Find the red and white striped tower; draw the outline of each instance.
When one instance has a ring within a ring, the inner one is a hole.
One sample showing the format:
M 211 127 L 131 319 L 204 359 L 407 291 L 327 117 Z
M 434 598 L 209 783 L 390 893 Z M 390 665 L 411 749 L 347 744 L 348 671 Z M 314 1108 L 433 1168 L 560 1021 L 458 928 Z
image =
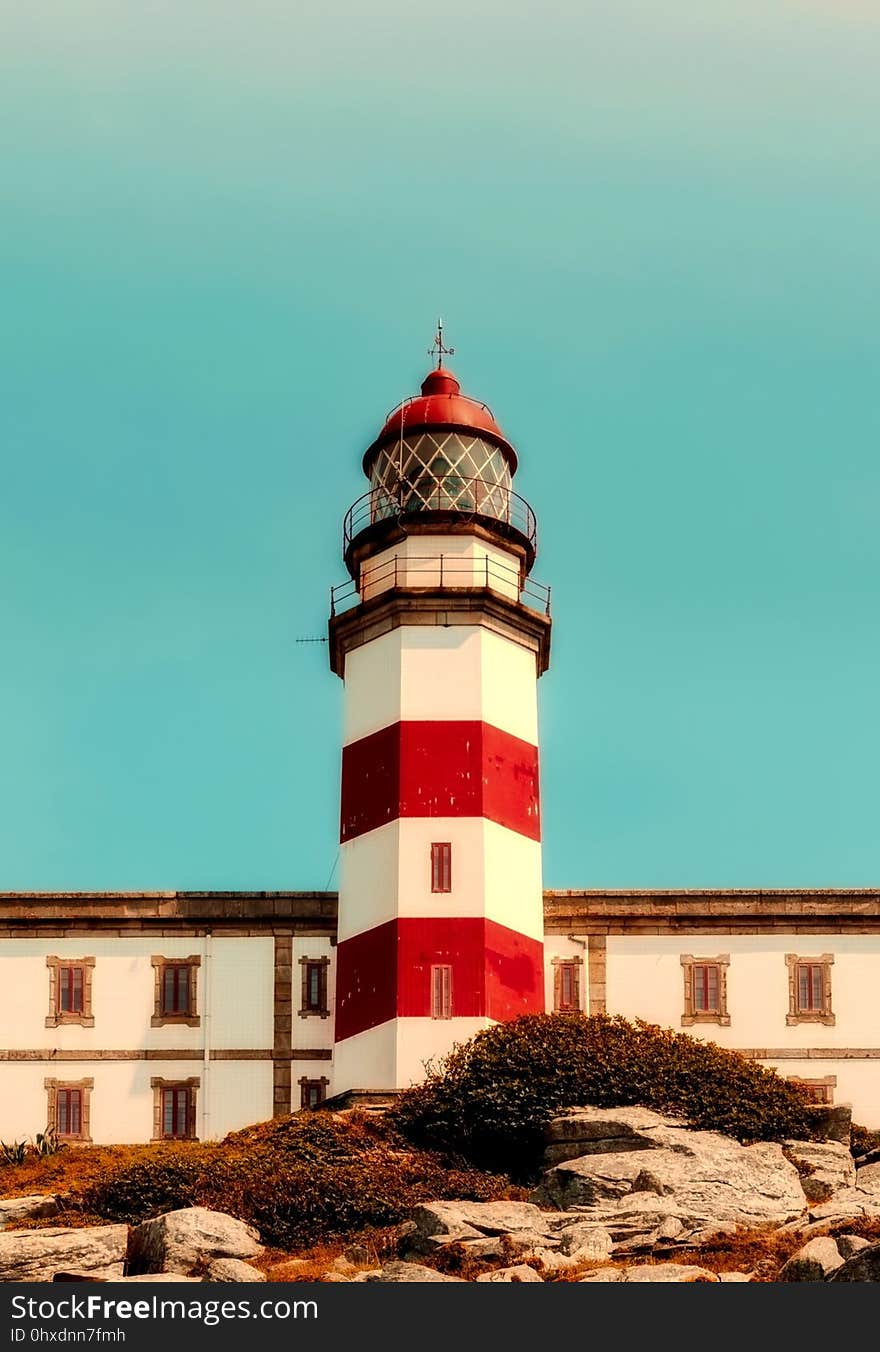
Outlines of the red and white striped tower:
M 452 373 L 438 364 L 414 396 L 394 410 L 363 458 L 371 490 L 348 511 L 343 554 L 353 583 L 335 591 L 330 624 L 330 661 L 345 685 L 341 801 L 341 850 L 337 960 L 334 1091 L 397 1089 L 424 1078 L 425 1063 L 492 1022 L 543 1009 L 543 930 L 536 681 L 549 661 L 549 593 L 528 579 L 537 548 L 534 515 L 510 487 L 517 455 L 485 405 L 463 395 Z

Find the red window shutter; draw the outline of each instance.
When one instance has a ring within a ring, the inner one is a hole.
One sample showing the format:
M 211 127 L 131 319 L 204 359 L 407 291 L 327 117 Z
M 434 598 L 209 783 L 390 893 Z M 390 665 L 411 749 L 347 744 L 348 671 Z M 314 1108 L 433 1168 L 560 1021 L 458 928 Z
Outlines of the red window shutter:
M 438 965 L 431 968 L 431 979 L 432 1017 L 436 1019 L 443 1019 L 452 1017 L 452 998 L 451 991 L 452 969 L 449 965 Z
M 451 891 L 451 842 L 433 842 L 431 846 L 431 890 L 435 893 L 447 893 Z

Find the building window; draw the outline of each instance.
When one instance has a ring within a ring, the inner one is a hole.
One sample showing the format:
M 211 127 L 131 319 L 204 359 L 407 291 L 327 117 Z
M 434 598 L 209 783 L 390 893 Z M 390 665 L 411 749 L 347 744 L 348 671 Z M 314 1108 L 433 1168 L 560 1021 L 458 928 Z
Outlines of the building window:
M 156 1078 L 150 1080 L 154 1095 L 153 1140 L 182 1139 L 196 1139 L 196 1115 L 197 1093 L 200 1083 L 198 1076 L 181 1081 L 172 1081 Z
M 46 958 L 50 981 L 49 1000 L 50 1008 L 45 1020 L 46 1027 L 56 1027 L 63 1024 L 70 1024 L 89 1027 L 95 1026 L 92 1011 L 92 977 L 95 961 L 93 957 L 71 959 L 52 956 Z
M 793 1076 L 787 1077 L 789 1082 L 798 1087 L 811 1103 L 829 1105 L 834 1103 L 834 1092 L 838 1078 L 834 1075 L 824 1077 L 809 1079 Z
M 154 971 L 154 1011 L 151 1022 L 153 1027 L 169 1024 L 181 1024 L 198 1028 L 200 1021 L 197 1011 L 197 974 L 201 961 L 198 955 L 192 955 L 182 959 L 171 959 L 161 956 L 152 956 L 151 961 Z
M 90 1095 L 95 1081 L 91 1078 L 71 1082 L 46 1079 L 44 1085 L 47 1091 L 47 1125 L 54 1129 L 59 1139 L 68 1142 L 90 1143 Z
M 329 958 L 312 959 L 304 957 L 300 959 L 302 975 L 300 1017 L 317 1016 L 323 1018 L 329 1017 L 328 986 Z
M 436 842 L 431 844 L 431 893 L 451 893 L 451 842 Z
M 725 954 L 712 957 L 697 957 L 685 953 L 680 959 L 683 973 L 684 989 L 684 1012 L 681 1019 L 682 1026 L 690 1026 L 699 1023 L 713 1023 L 724 1026 L 731 1024 L 727 1008 L 727 969 L 729 965 L 729 955 Z
M 452 1017 L 452 967 L 448 965 L 436 965 L 431 967 L 431 1017 L 435 1019 L 448 1019 Z
M 298 1081 L 301 1089 L 300 1104 L 301 1109 L 313 1110 L 317 1108 L 324 1102 L 329 1081 L 325 1076 L 318 1079 L 310 1079 L 304 1076 Z
M 582 958 L 576 957 L 568 959 L 554 958 L 552 961 L 554 982 L 553 987 L 553 1007 L 555 1012 L 575 1013 L 581 1011 L 581 978 Z
M 831 969 L 834 959 L 832 954 L 824 954 L 817 957 L 807 957 L 786 953 L 785 960 L 788 971 L 789 1010 L 786 1021 L 789 1026 L 807 1022 L 817 1022 L 832 1026 L 836 1022 L 831 1006 Z

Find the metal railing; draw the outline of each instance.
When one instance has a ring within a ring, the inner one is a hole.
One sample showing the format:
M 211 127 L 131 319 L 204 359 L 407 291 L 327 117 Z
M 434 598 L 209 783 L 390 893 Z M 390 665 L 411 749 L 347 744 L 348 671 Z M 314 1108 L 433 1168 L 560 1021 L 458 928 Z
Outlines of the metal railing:
M 482 518 L 499 523 L 523 537 L 534 554 L 537 547 L 537 525 L 534 512 L 524 499 L 504 485 L 481 479 L 468 479 L 455 475 L 453 470 L 446 486 L 426 487 L 420 479 L 403 480 L 395 487 L 375 487 L 357 499 L 346 514 L 343 525 L 343 552 L 346 556 L 353 541 L 363 532 L 381 521 L 439 514 L 462 520 Z
M 483 588 L 510 599 L 518 600 L 532 609 L 550 615 L 550 587 L 523 575 L 518 568 L 486 555 L 469 558 L 458 555 L 409 556 L 396 554 L 391 558 L 360 570 L 359 583 L 352 580 L 330 587 L 331 617 L 390 590 L 404 588 L 408 590 L 430 589 Z

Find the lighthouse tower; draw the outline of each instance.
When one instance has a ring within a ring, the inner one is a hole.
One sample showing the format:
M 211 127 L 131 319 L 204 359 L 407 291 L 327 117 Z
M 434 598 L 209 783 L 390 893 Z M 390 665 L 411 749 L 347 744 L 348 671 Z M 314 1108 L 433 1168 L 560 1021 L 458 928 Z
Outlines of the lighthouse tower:
M 362 460 L 370 488 L 345 517 L 343 551 L 351 582 L 334 590 L 329 631 L 331 667 L 345 681 L 334 1079 L 335 1091 L 399 1089 L 424 1078 L 426 1063 L 485 1026 L 544 1008 L 542 891 L 536 684 L 549 661 L 549 592 L 529 579 L 536 552 L 536 523 L 530 506 L 511 489 L 517 455 L 486 405 L 462 394 L 457 378 L 439 363 L 446 352 L 438 327 L 437 360 L 417 394 L 393 410 Z

